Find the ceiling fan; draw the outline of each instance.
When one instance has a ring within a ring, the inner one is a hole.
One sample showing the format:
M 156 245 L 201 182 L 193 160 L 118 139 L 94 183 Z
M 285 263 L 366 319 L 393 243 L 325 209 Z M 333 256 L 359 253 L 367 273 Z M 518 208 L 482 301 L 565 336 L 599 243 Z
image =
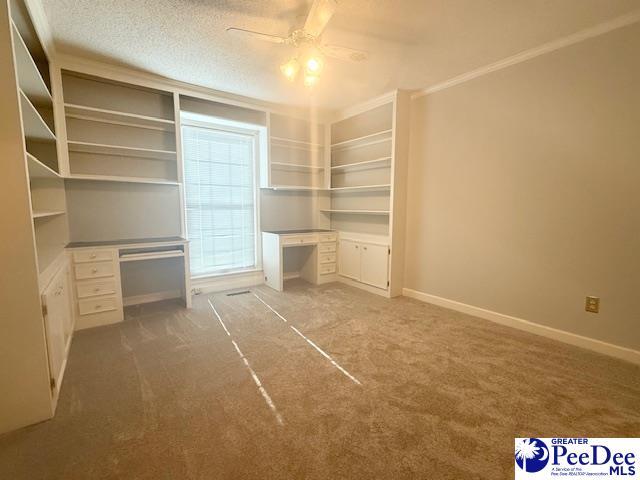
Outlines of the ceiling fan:
M 299 71 L 303 69 L 305 86 L 312 87 L 317 84 L 319 77 L 324 65 L 324 56 L 349 61 L 362 61 L 368 59 L 368 53 L 364 51 L 335 45 L 329 45 L 321 43 L 321 36 L 337 7 L 337 0 L 314 0 L 313 4 L 303 27 L 292 31 L 289 36 L 285 37 L 233 27 L 226 28 L 228 32 L 277 44 L 292 46 L 296 48 L 296 55 L 280 66 L 282 72 L 290 81 L 294 81 Z

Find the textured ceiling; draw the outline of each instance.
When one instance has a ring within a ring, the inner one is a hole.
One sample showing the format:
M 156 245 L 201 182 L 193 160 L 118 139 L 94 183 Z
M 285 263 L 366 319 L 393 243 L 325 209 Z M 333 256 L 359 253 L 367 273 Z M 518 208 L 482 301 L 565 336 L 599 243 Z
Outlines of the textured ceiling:
M 312 103 L 324 108 L 341 108 L 375 96 L 395 88 L 416 89 L 432 85 L 457 75 L 640 8 L 639 0 L 339 0 L 337 12 L 324 33 L 323 41 L 369 51 L 370 59 L 360 64 L 328 59 L 319 85 L 311 92 L 298 83 L 292 85 L 281 76 L 278 66 L 292 53 L 289 47 L 238 37 L 224 31 L 230 25 L 283 36 L 302 25 L 312 0 L 41 0 L 52 29 L 57 51 L 132 67 L 174 79 L 273 102 L 302 106 Z

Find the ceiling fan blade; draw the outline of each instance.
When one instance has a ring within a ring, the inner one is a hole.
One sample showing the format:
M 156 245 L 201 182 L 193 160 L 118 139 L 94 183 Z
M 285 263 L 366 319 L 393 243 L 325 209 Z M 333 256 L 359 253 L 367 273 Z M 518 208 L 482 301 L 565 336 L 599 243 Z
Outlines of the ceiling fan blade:
M 315 37 L 319 37 L 334 14 L 337 7 L 337 3 L 336 0 L 314 0 L 314 1 L 303 28 L 306 33 Z
M 357 62 L 367 60 L 369 56 L 368 52 L 351 48 L 334 45 L 323 45 L 321 48 L 322 52 L 327 56 L 342 60 L 352 61 Z
M 249 38 L 253 38 L 273 43 L 280 44 L 286 43 L 287 38 L 269 34 L 253 31 L 234 27 L 230 27 L 225 30 L 228 32 L 241 35 Z

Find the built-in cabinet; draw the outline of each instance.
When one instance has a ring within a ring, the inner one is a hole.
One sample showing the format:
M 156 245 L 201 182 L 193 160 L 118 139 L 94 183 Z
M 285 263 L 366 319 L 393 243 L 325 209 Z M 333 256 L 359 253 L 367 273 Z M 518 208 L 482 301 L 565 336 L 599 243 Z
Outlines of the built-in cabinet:
M 389 246 L 370 243 L 365 243 L 353 240 L 344 239 L 340 241 L 340 255 L 339 274 L 347 278 L 381 289 L 386 289 L 389 284 L 388 274 Z
M 72 306 L 72 286 L 68 262 L 65 261 L 55 275 L 50 283 L 44 290 L 42 294 L 42 305 L 45 327 L 52 396 L 55 402 L 57 402 L 67 357 L 69 352 L 74 325 Z

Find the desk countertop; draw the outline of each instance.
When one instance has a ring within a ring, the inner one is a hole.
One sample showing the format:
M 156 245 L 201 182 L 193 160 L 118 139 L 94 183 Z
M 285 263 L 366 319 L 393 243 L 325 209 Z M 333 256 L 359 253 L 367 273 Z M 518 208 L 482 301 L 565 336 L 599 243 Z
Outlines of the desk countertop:
M 326 233 L 333 232 L 333 230 L 323 229 L 301 229 L 299 230 L 291 230 L 269 231 L 264 231 L 264 233 L 268 233 L 280 235 L 294 234 L 315 233 Z
M 104 241 L 80 242 L 72 242 L 67 244 L 66 248 L 75 248 L 98 247 L 133 245 L 142 244 L 165 243 L 185 243 L 188 241 L 181 237 L 162 237 L 160 238 L 128 239 Z

